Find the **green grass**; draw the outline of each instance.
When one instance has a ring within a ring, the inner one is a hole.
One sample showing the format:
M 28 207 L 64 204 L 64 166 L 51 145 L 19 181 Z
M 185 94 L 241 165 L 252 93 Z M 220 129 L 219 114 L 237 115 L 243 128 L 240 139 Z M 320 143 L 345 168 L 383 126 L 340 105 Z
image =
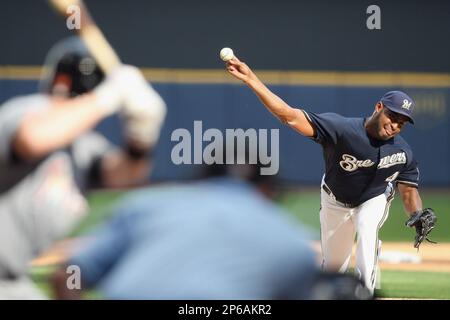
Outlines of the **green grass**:
M 278 202 L 284 207 L 294 214 L 299 220 L 317 230 L 320 230 L 319 216 L 320 200 L 319 192 L 306 191 L 304 192 L 296 191 L 294 192 L 287 192 L 283 194 L 278 198 Z M 432 207 L 435 211 L 438 217 L 437 224 L 430 237 L 433 240 L 440 242 L 450 242 L 450 196 L 442 192 L 437 192 L 423 191 L 421 195 L 425 207 Z M 413 241 L 414 237 L 414 233 L 413 229 L 407 228 L 403 225 L 407 218 L 401 203 L 398 193 L 391 206 L 389 217 L 380 231 L 380 239 L 384 241 Z
M 90 193 L 87 198 L 89 203 L 90 209 L 90 214 L 77 226 L 74 229 L 69 236 L 76 236 L 88 232 L 90 229 L 103 221 L 111 214 L 115 204 L 126 193 L 122 191 L 96 191 Z
M 376 291 L 377 297 L 384 298 L 404 298 L 427 299 L 450 299 L 450 273 L 440 272 L 419 272 L 399 271 L 383 270 L 381 276 L 381 290 Z M 54 269 L 53 265 L 52 266 L 36 267 L 32 269 L 31 276 L 41 290 L 49 297 L 53 297 L 53 292 L 48 281 L 48 277 Z M 101 295 L 97 292 L 93 291 L 87 291 L 83 298 L 91 300 L 101 299 Z
M 380 297 L 393 298 L 415 298 L 450 299 L 450 273 L 422 272 L 394 271 L 387 270 L 382 272 L 381 282 L 382 290 L 377 292 Z M 320 200 L 318 191 L 292 191 L 281 194 L 276 201 L 284 207 L 303 223 L 317 230 L 317 236 L 319 231 L 319 210 Z M 102 221 L 111 213 L 115 203 L 125 194 L 120 191 L 102 191 L 89 194 L 88 199 L 91 209 L 90 215 L 76 227 L 70 236 L 76 236 L 87 232 L 93 227 Z M 450 197 L 443 193 L 424 192 L 421 193 L 424 205 L 434 208 L 438 216 L 438 224 L 432 234 L 431 239 L 441 242 L 450 242 Z M 403 222 L 407 219 L 398 196 L 394 201 L 391 209 L 390 216 L 380 232 L 380 238 L 384 241 L 412 241 L 414 236 L 413 230 L 405 227 Z M 51 273 L 53 266 L 36 268 L 31 269 L 31 276 L 40 288 L 51 297 L 52 295 L 47 276 Z M 85 299 L 97 299 L 101 296 L 94 292 L 88 292 Z
M 440 272 L 420 272 L 396 271 L 384 270 L 381 275 L 381 290 L 376 292 L 379 297 L 392 298 L 406 298 L 429 299 L 450 299 L 450 273 Z
M 381 276 L 381 291 L 377 291 L 378 296 L 386 298 L 407 298 L 430 299 L 450 299 L 450 273 L 440 272 L 422 272 L 396 271 L 384 270 Z M 314 229 L 320 230 L 319 214 L 320 204 L 320 193 L 311 191 L 297 192 L 287 192 L 281 195 L 277 201 L 284 207 L 292 213 L 303 223 L 308 225 Z M 450 195 L 440 192 L 422 191 L 421 196 L 425 207 L 431 207 L 435 210 L 438 217 L 437 226 L 433 231 L 430 237 L 433 240 L 440 242 L 450 242 Z M 380 231 L 380 238 L 384 241 L 413 241 L 414 235 L 414 230 L 404 227 L 404 223 L 407 217 L 403 210 L 402 203 L 397 193 L 397 196 L 392 204 L 389 217 Z
M 303 223 L 317 230 L 317 238 L 320 229 L 319 218 L 320 197 L 318 191 L 290 191 L 282 193 L 277 199 L 277 202 L 284 207 Z M 72 231 L 72 236 L 79 235 L 86 232 L 95 225 L 104 220 L 110 213 L 115 204 L 125 193 L 121 191 L 98 191 L 89 194 L 88 199 L 91 208 L 91 212 L 83 222 Z M 433 208 L 438 216 L 437 226 L 433 231 L 430 238 L 438 242 L 450 242 L 450 196 L 442 192 L 423 191 L 421 194 L 424 206 Z M 403 226 L 407 218 L 397 192 L 397 196 L 394 200 L 391 207 L 389 217 L 380 232 L 380 239 L 384 241 L 413 241 L 414 237 L 414 230 Z

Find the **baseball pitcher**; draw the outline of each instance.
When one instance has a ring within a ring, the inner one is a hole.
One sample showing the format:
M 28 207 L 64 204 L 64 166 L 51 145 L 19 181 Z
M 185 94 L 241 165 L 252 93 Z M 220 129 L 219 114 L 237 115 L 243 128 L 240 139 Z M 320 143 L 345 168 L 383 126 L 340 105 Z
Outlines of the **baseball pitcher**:
M 333 113 L 319 114 L 291 107 L 267 88 L 245 63 L 234 57 L 225 64 L 229 73 L 243 82 L 252 89 L 269 111 L 282 122 L 286 124 L 304 136 L 309 137 L 322 146 L 326 169 L 321 185 L 321 205 L 320 216 L 323 265 L 325 269 L 345 272 L 349 266 L 355 235 L 357 233 L 356 254 L 356 273 L 362 279 L 369 290 L 373 293 L 375 287 L 378 261 L 381 245 L 378 235 L 379 230 L 388 217 L 389 207 L 394 196 L 394 187 L 397 186 L 406 211 L 410 217 L 405 225 L 416 228 L 416 237 L 414 245 L 417 249 L 435 225 L 436 217 L 432 209 L 423 209 L 422 201 L 418 191 L 419 171 L 417 162 L 410 147 L 399 134 L 406 123 L 414 123 L 413 117 L 414 101 L 402 91 L 392 91 L 385 94 L 376 104 L 372 116 L 365 118 L 349 118 Z

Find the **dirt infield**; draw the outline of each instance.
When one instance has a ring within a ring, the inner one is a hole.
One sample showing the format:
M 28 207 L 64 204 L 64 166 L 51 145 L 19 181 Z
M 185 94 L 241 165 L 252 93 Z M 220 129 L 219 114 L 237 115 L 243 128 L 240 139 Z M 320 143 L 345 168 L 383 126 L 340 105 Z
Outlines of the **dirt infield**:
M 417 249 L 413 248 L 412 243 L 387 243 L 383 244 L 382 253 L 390 251 L 399 251 L 420 257 L 421 261 L 417 263 L 405 263 L 407 262 L 394 263 L 380 262 L 381 269 L 392 270 L 426 271 L 445 272 L 450 272 L 450 243 L 433 244 L 429 243 L 423 243 L 417 253 Z
M 412 243 L 383 243 L 380 259 L 380 266 L 381 270 L 425 271 L 446 272 L 450 272 L 450 243 L 443 243 L 437 244 L 423 243 L 420 248 L 419 252 L 413 248 Z M 32 267 L 37 267 L 62 263 L 66 260 L 71 251 L 83 242 L 86 239 L 77 239 L 62 240 L 44 254 L 32 261 Z M 320 244 L 315 241 L 312 245 L 317 252 L 320 260 Z M 351 264 L 354 265 L 354 258 Z

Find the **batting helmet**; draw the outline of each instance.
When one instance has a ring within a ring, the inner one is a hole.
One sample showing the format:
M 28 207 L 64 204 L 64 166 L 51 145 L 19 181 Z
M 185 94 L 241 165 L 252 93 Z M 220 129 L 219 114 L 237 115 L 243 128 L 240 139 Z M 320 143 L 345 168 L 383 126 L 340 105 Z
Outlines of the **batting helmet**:
M 50 50 L 45 60 L 43 71 L 40 82 L 40 91 L 53 95 L 68 97 L 73 97 L 90 91 L 104 79 L 104 74 L 95 60 L 89 53 L 86 47 L 78 37 L 70 37 L 55 44 Z

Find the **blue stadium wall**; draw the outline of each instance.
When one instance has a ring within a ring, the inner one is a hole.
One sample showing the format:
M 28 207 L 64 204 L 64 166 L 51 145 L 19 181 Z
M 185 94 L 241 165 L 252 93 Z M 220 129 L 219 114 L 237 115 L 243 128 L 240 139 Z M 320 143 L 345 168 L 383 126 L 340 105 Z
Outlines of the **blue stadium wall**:
M 316 112 L 335 112 L 348 116 L 370 116 L 374 105 L 385 91 L 397 89 L 406 90 L 417 102 L 417 126 L 407 126 L 403 135 L 411 145 L 420 164 L 422 185 L 450 187 L 450 40 L 450 2 L 437 0 L 421 1 L 376 1 L 381 8 L 382 30 L 370 30 L 366 28 L 366 8 L 373 3 L 365 0 L 335 1 L 330 0 L 310 1 L 231 0 L 226 2 L 201 0 L 183 1 L 170 0 L 160 1 L 124 1 L 86 0 L 94 17 L 124 61 L 151 70 L 167 71 L 171 76 L 155 79 L 148 77 L 167 102 L 169 112 L 156 153 L 155 180 L 179 180 L 193 178 L 198 172 L 198 165 L 174 165 L 169 157 L 175 143 L 169 138 L 174 129 L 185 128 L 192 132 L 194 120 L 203 120 L 203 130 L 210 128 L 246 128 L 280 129 L 280 170 L 277 177 L 281 183 L 318 185 L 323 172 L 321 147 L 282 125 L 267 112 L 250 90 L 231 80 L 224 72 L 222 77 L 216 75 L 223 65 L 218 59 L 218 52 L 222 46 L 230 46 L 255 69 L 279 71 L 279 79 L 268 81 L 272 89 L 292 105 Z M 0 103 L 15 95 L 35 92 L 38 78 L 36 72 L 24 73 L 18 71 L 41 64 L 49 47 L 57 40 L 70 34 L 64 27 L 64 22 L 51 11 L 43 1 L 23 0 L 2 0 L 0 27 Z M 121 143 L 119 119 L 113 117 L 102 122 L 97 128 L 117 144 Z M 319 76 L 324 73 L 324 79 L 317 81 L 291 81 L 289 71 L 312 72 Z M 216 71 L 213 82 L 206 76 L 197 77 L 204 70 Z M 186 70 L 191 70 L 190 76 L 182 76 Z
M 250 90 L 242 85 L 226 84 L 183 84 L 157 83 L 153 86 L 163 96 L 168 106 L 168 116 L 162 132 L 160 142 L 156 149 L 156 163 L 153 179 L 158 180 L 181 180 L 195 177 L 199 169 L 199 165 L 174 165 L 171 160 L 171 151 L 177 142 L 171 140 L 171 133 L 178 128 L 186 128 L 193 134 L 194 121 L 201 120 L 203 125 L 203 132 L 209 128 L 217 128 L 225 132 L 226 128 L 280 129 L 280 170 L 277 176 L 280 183 L 295 184 L 315 184 L 319 182 L 323 172 L 322 154 L 320 146 L 281 124 L 264 108 Z M 422 184 L 428 186 L 450 186 L 450 125 L 449 98 L 450 88 L 400 88 L 411 94 L 418 101 L 416 126 L 408 125 L 405 129 L 403 135 L 411 145 L 420 164 Z M 370 116 L 374 105 L 384 92 L 399 88 L 385 87 L 360 87 L 272 85 L 272 89 L 292 105 L 316 112 L 335 112 L 348 116 Z M 31 80 L 4 80 L 0 82 L 0 101 L 16 94 L 31 93 L 35 91 L 37 83 Z M 120 121 L 116 116 L 103 121 L 97 128 L 117 144 L 121 144 Z M 203 146 L 209 144 L 204 141 Z

